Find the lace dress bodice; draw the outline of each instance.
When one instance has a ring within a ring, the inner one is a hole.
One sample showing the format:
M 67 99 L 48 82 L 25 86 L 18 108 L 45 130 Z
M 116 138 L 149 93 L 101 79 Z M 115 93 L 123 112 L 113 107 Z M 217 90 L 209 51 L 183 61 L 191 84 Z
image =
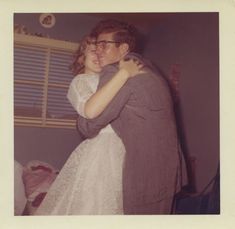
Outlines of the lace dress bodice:
M 85 104 L 90 97 L 96 92 L 98 84 L 99 78 L 100 77 L 96 74 L 91 75 L 89 74 L 80 74 L 75 77 L 72 81 L 69 88 L 67 95 L 67 97 L 70 102 L 79 115 L 86 118 L 84 110 L 85 108 Z M 110 124 L 104 128 L 100 131 L 101 133 L 108 132 L 113 132 L 113 130 Z
M 67 97 L 70 102 L 79 115 L 85 117 L 84 111 L 84 107 L 87 100 L 96 92 L 98 84 L 99 76 L 95 74 L 91 75 L 92 74 L 80 74 L 75 77 L 72 81 L 69 87 L 68 94 L 67 92 Z

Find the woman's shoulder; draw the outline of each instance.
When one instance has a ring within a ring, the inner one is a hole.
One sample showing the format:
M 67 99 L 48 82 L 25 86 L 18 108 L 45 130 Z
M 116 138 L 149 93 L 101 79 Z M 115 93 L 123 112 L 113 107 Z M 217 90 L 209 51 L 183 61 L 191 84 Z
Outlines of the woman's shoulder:
M 96 74 L 79 74 L 75 76 L 72 81 L 71 84 L 78 84 L 80 82 L 85 82 L 83 81 L 87 82 L 86 81 L 88 82 L 94 80 L 94 79 L 98 79 L 98 75 Z
M 98 78 L 98 74 L 87 74 L 83 73 L 85 74 L 80 74 L 76 75 L 72 81 L 86 80 L 90 81 L 89 80 Z

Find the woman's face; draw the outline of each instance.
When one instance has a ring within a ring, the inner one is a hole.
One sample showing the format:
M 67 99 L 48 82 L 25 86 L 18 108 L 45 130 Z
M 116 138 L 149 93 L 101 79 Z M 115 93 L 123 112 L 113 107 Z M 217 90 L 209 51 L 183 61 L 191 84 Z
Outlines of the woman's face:
M 94 73 L 99 73 L 101 71 L 101 67 L 96 53 L 96 46 L 93 44 L 89 44 L 91 45 L 88 45 L 86 50 L 85 57 L 84 65 L 85 67 L 85 73 L 91 74 Z

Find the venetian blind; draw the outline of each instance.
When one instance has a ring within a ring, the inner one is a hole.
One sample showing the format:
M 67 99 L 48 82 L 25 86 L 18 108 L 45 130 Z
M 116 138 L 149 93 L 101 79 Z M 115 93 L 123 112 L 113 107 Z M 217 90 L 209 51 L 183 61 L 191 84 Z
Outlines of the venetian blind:
M 74 51 L 78 48 L 78 44 L 69 42 L 27 35 L 15 34 L 14 37 L 14 113 L 15 125 L 47 127 L 70 128 L 74 128 L 75 126 L 77 115 L 66 97 L 68 87 L 73 77 L 72 72 L 68 69 L 73 60 Z

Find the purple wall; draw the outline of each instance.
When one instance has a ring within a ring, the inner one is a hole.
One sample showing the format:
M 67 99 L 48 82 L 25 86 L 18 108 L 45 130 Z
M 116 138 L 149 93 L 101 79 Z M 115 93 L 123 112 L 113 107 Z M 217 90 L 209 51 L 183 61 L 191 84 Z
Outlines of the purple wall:
M 80 41 L 82 37 L 86 34 L 90 32 L 90 30 L 94 24 L 98 22 L 99 18 L 90 16 L 86 14 L 80 13 L 79 14 L 73 13 L 55 13 L 56 18 L 56 22 L 53 28 L 46 28 L 42 27 L 39 21 L 40 13 L 14 13 L 14 24 L 20 24 L 26 26 L 28 31 L 33 34 L 37 33 L 38 34 L 47 35 L 51 38 L 76 42 Z
M 219 46 L 218 17 L 218 13 L 177 13 L 163 22 L 151 31 L 145 51 L 145 56 L 149 57 L 160 69 L 166 77 L 169 77 L 171 64 L 179 64 L 181 69 L 179 85 L 180 89 L 180 103 L 178 106 L 179 112 L 179 129 L 183 136 L 182 140 L 185 151 L 190 157 L 196 157 L 195 177 L 196 181 L 196 188 L 199 192 L 216 173 L 219 160 Z
M 14 127 L 14 145 L 15 159 L 23 165 L 25 165 L 28 161 L 33 160 L 37 160 L 49 163 L 59 169 L 63 166 L 68 157 L 81 141 L 81 137 L 76 130 L 52 128 L 44 128 L 22 127 Z

